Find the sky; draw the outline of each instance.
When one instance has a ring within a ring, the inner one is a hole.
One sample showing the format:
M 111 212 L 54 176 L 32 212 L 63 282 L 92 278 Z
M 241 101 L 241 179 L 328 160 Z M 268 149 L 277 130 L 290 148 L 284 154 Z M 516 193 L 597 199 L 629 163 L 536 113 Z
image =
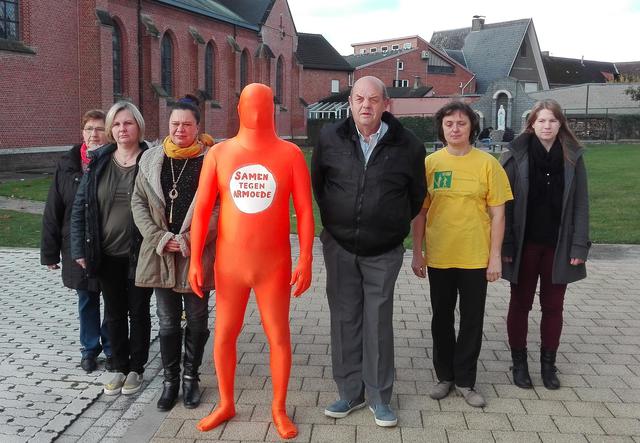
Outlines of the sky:
M 640 0 L 537 0 L 533 1 L 511 0 L 455 0 L 451 1 L 403 0 L 288 0 L 298 32 L 322 34 L 342 55 L 353 54 L 352 43 L 364 42 L 417 35 L 429 41 L 434 31 L 470 27 L 473 15 L 484 15 L 486 24 L 532 17 L 541 50 L 548 51 L 554 56 L 613 62 L 640 61 Z

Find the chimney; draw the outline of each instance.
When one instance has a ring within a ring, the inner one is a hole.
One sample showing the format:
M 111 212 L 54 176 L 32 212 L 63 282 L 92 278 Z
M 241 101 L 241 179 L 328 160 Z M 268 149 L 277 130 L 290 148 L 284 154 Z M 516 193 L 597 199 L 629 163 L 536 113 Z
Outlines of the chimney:
M 485 18 L 484 16 L 476 15 L 474 15 L 472 21 L 472 31 L 479 31 L 483 29 Z

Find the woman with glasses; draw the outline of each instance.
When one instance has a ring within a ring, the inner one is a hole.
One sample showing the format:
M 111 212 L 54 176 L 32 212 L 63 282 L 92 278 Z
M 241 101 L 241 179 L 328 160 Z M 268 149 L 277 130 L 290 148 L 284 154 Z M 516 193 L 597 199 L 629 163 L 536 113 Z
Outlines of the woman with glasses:
M 59 159 L 48 195 L 43 218 L 41 245 L 41 264 L 45 265 L 51 270 L 59 269 L 62 263 L 62 279 L 64 286 L 76 290 L 78 297 L 78 309 L 80 325 L 81 365 L 82 369 L 89 373 L 97 369 L 97 356 L 103 351 L 106 357 L 105 369 L 111 370 L 112 363 L 110 345 L 105 322 L 100 323 L 100 291 L 96 278 L 88 278 L 82 268 L 70 256 L 70 223 L 72 206 L 80 181 L 89 168 L 92 152 L 106 143 L 105 126 L 105 115 L 103 111 L 95 109 L 86 112 L 82 119 L 82 131 L 83 143 L 74 146 Z

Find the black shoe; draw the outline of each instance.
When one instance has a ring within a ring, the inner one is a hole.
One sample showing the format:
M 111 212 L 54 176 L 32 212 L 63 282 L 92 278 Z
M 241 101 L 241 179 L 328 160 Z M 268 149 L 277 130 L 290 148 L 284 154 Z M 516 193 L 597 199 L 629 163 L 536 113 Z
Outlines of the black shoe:
M 519 350 L 512 349 L 511 351 L 513 366 L 510 368 L 512 369 L 513 381 L 516 386 L 526 389 L 531 389 L 533 386 L 528 369 L 527 356 L 527 348 Z
M 556 351 L 548 351 L 541 349 L 540 361 L 541 363 L 541 375 L 544 386 L 548 389 L 553 390 L 559 389 L 560 385 L 560 382 L 556 374 L 557 370 L 555 365 L 556 355 Z
M 82 369 L 89 373 L 93 372 L 97 368 L 97 364 L 95 356 L 91 355 L 87 355 L 82 357 L 80 365 Z
M 114 369 L 113 359 L 111 356 L 107 356 L 105 360 L 105 369 L 109 372 L 114 372 L 115 367 Z
M 175 380 L 169 381 L 165 380 L 163 383 L 163 391 L 160 398 L 157 403 L 157 409 L 161 411 L 168 411 L 172 409 L 176 402 L 178 395 L 180 383 L 179 382 L 179 378 Z
M 198 376 L 193 377 L 184 374 L 182 383 L 183 397 L 183 403 L 186 409 L 193 409 L 198 407 L 200 403 L 201 397 L 201 392 L 199 386 L 199 380 Z

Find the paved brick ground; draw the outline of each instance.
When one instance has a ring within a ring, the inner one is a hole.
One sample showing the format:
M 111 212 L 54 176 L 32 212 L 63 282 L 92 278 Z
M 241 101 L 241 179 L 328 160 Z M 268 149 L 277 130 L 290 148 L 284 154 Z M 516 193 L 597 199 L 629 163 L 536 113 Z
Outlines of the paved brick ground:
M 45 203 L 36 201 L 28 200 L 24 200 L 4 197 L 0 196 L 0 209 L 3 209 L 16 211 L 25 212 L 33 214 L 42 214 L 44 211 Z
M 291 304 L 293 362 L 288 406 L 301 432 L 295 441 L 368 442 L 513 442 L 640 442 L 640 247 L 596 245 L 589 263 L 589 279 L 569 286 L 566 299 L 565 324 L 558 362 L 562 389 L 550 392 L 541 386 L 537 361 L 539 340 L 537 332 L 530 334 L 530 361 L 535 390 L 522 390 L 511 385 L 505 323 L 509 287 L 503 282 L 490 285 L 477 387 L 488 399 L 488 407 L 478 410 L 467 406 L 461 397 L 453 395 L 439 402 L 426 396 L 434 377 L 431 363 L 430 312 L 427 283 L 412 276 L 408 254 L 397 285 L 394 320 L 396 343 L 396 380 L 392 404 L 399 413 L 399 427 L 385 430 L 375 426 L 370 411 L 363 409 L 340 421 L 324 417 L 321 409 L 336 398 L 329 357 L 328 308 L 324 291 L 324 271 L 320 249 L 316 244 L 313 288 Z M 233 441 L 279 441 L 269 421 L 270 386 L 268 350 L 255 303 L 249 305 L 239 345 L 236 391 L 238 415 L 230 422 L 208 433 L 197 432 L 194 424 L 211 411 L 217 398 L 216 382 L 209 350 L 203 369 L 204 401 L 198 409 L 188 410 L 179 405 L 167 414 L 156 411 L 155 403 L 160 387 L 158 344 L 152 345 L 152 358 L 145 376 L 152 380 L 136 398 L 99 396 L 99 375 L 88 377 L 77 367 L 77 337 L 74 293 L 60 289 L 59 278 L 38 267 L 36 251 L 0 249 L 0 300 L 3 308 L 0 319 L 0 438 L 46 440 L 59 435 L 58 441 L 152 441 L 156 442 Z M 539 308 L 532 312 L 530 330 L 538 331 Z
M 105 375 L 103 354 L 99 360 L 99 369 L 88 375 L 80 367 L 79 324 L 77 318 L 77 294 L 61 285 L 60 271 L 50 271 L 39 265 L 39 251 L 34 249 L 22 249 L 0 248 L 0 441 L 51 441 L 65 430 L 71 431 L 91 426 L 94 434 L 101 429 L 107 430 L 101 436 L 117 434 L 131 414 L 115 426 L 124 413 L 142 401 L 150 402 L 147 391 L 128 397 L 107 397 L 101 394 Z M 146 375 L 153 380 L 160 365 L 157 356 L 159 347 L 154 343 L 151 349 L 151 360 Z M 152 337 L 157 336 L 157 321 L 152 316 Z

